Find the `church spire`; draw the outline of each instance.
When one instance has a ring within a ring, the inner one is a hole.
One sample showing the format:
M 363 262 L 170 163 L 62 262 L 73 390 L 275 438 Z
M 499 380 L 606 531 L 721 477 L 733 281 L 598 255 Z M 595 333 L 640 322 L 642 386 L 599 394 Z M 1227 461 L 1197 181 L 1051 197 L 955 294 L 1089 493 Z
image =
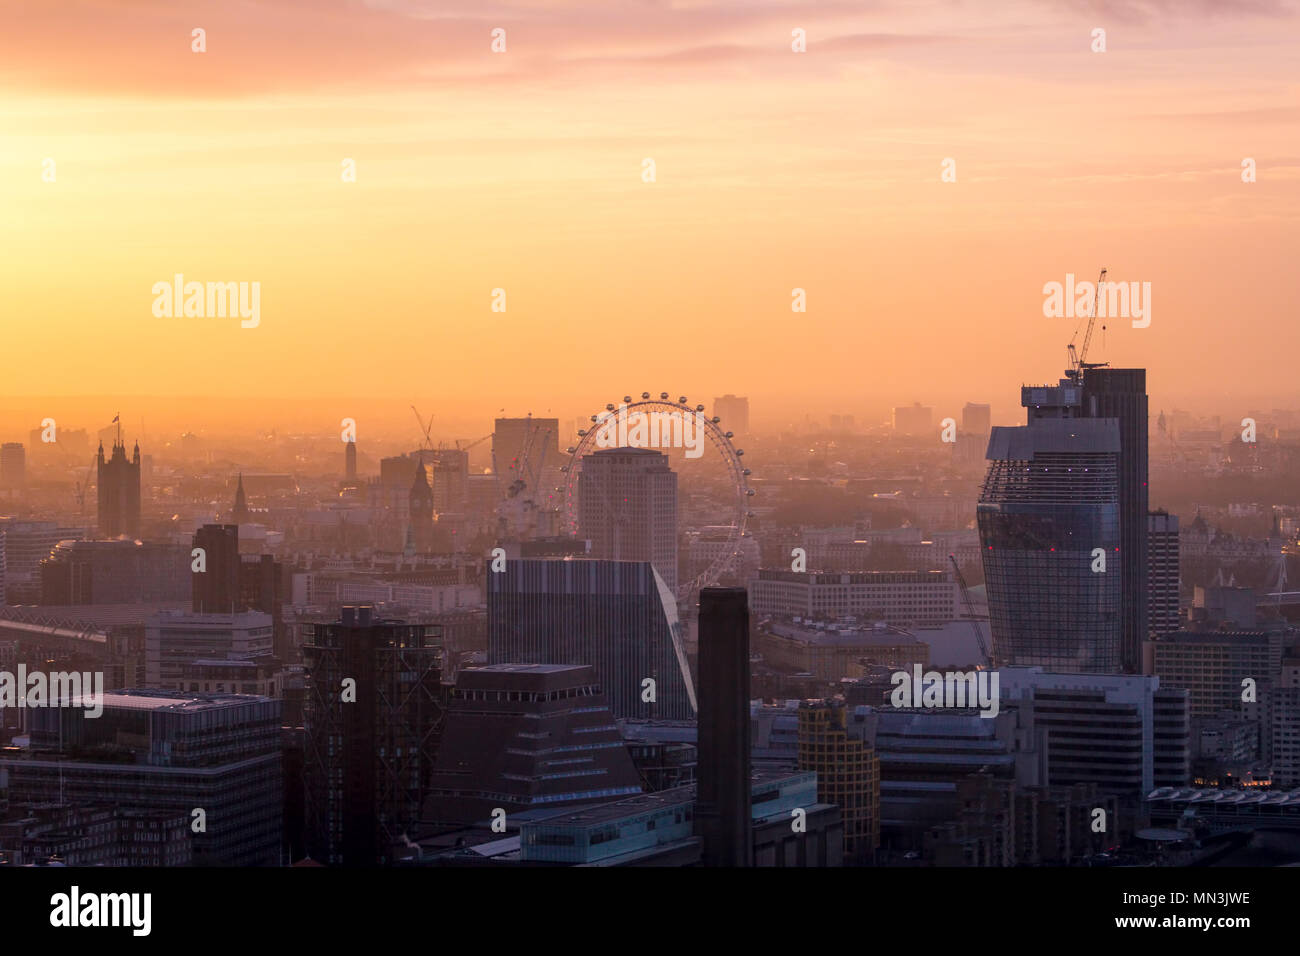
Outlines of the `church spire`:
M 238 479 L 233 512 L 234 520 L 236 524 L 243 524 L 248 522 L 248 511 L 245 492 L 242 482 L 242 473 L 240 473 Z

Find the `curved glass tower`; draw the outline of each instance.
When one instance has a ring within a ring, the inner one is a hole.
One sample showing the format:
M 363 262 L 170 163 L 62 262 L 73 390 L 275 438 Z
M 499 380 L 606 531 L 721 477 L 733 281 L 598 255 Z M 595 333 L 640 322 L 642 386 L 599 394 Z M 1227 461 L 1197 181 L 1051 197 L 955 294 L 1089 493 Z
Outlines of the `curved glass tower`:
M 1022 401 L 1030 413 L 1027 427 L 993 427 L 988 448 L 989 466 L 977 510 L 995 659 L 998 665 L 1040 665 L 1053 672 L 1119 673 L 1123 630 L 1119 482 L 1120 432 L 1116 419 L 1077 417 L 1081 398 L 1079 385 L 1064 380 L 1057 386 L 1023 388 Z

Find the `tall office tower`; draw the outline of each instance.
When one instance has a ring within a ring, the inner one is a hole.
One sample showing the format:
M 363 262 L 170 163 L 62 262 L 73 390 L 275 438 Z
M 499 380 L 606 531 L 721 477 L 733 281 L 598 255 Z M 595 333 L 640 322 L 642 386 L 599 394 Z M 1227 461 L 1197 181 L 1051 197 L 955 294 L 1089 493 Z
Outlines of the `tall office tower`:
M 376 619 L 371 605 L 345 606 L 337 623 L 304 625 L 303 653 L 308 675 L 304 768 L 309 855 L 319 862 L 352 866 L 371 866 L 389 861 L 418 817 L 436 752 L 442 712 L 440 680 L 442 648 L 440 627 Z
M 97 526 L 99 537 L 112 538 L 122 535 L 134 538 L 140 534 L 140 450 L 137 442 L 131 460 L 127 459 L 124 442 L 119 439 L 114 441 L 110 458 L 105 460 L 102 442 L 99 446 L 97 456 L 98 519 Z
M 972 403 L 967 402 L 963 408 L 961 426 L 961 432 L 970 435 L 988 435 L 991 429 L 991 408 L 990 404 Z
M 990 462 L 977 508 L 995 661 L 1005 665 L 1039 665 L 1056 672 L 1115 673 L 1121 668 L 1122 573 L 1128 557 L 1121 549 L 1118 479 L 1121 444 L 1118 424 L 1112 419 L 1080 419 L 1081 388 L 1064 380 L 1059 385 L 1022 387 L 1022 403 L 1028 410 L 1027 426 L 992 428 L 987 456 Z
M 695 693 L 685 652 L 675 598 L 649 563 L 588 560 L 508 559 L 504 571 L 488 574 L 488 663 L 590 664 L 617 718 L 691 719 L 695 711 Z M 648 700 L 646 679 L 654 680 L 654 700 Z
M 893 429 L 896 434 L 908 436 L 919 436 L 928 434 L 932 426 L 932 408 L 928 406 L 923 406 L 918 402 L 910 406 L 899 406 L 894 408 L 892 421 Z
M 195 808 L 204 810 L 204 829 L 186 828 L 197 866 L 276 866 L 280 861 L 283 794 L 280 742 L 281 702 L 256 695 L 187 693 L 147 689 L 105 692 L 99 715 L 77 698 L 69 706 L 26 709 L 31 748 L 0 756 L 0 777 L 9 776 L 11 802 L 82 805 L 111 805 L 125 810 L 181 812 L 193 822 Z
M 0 445 L 0 488 L 15 489 L 23 487 L 25 483 L 25 451 L 22 443 L 10 442 Z
M 843 700 L 806 700 L 800 702 L 798 714 L 798 769 L 816 771 L 819 802 L 840 807 L 844 830 L 844 850 L 846 857 L 869 862 L 880 842 L 880 763 L 873 747 L 859 736 L 848 734 L 847 708 Z
M 355 440 L 349 440 L 345 442 L 345 480 L 350 483 L 355 481 L 357 477 L 357 456 Z
M 0 608 L 3 608 L 6 604 L 7 555 L 6 536 L 6 532 L 3 526 L 0 526 Z
M 729 431 L 739 438 L 744 438 L 748 436 L 750 431 L 749 412 L 749 401 L 747 397 L 737 396 L 729 393 L 714 399 L 712 414 L 720 418 L 720 427 L 725 431 Z
M 1148 575 L 1147 588 L 1148 610 L 1148 627 L 1151 634 L 1159 635 L 1177 632 L 1182 627 L 1179 611 L 1180 558 L 1178 517 L 1162 510 L 1148 513 Z
M 1122 597 L 1123 633 L 1120 665 L 1125 673 L 1139 673 L 1141 661 L 1141 645 L 1148 637 L 1147 569 L 1149 492 L 1148 483 L 1148 397 L 1145 391 L 1145 369 L 1094 368 L 1085 370 L 1083 377 L 1083 414 L 1090 418 L 1117 419 L 1120 433 L 1119 492 L 1121 552 L 1124 556 Z
M 191 582 L 192 586 L 191 607 L 196 614 L 229 614 L 243 609 L 240 605 L 240 559 L 238 547 L 238 524 L 207 524 L 197 529 L 192 540 L 193 548 L 203 550 L 203 571 L 195 570 L 195 563 L 191 560 Z
M 249 522 L 250 518 L 246 495 L 242 481 L 242 473 L 239 473 L 232 511 L 232 521 L 236 526 Z
M 423 461 L 417 465 L 415 476 L 408 497 L 408 519 L 413 547 L 420 552 L 427 552 L 432 545 L 433 529 L 434 497 Z
M 492 457 L 499 485 L 506 489 L 516 482 L 522 482 L 530 495 L 550 487 L 555 482 L 547 478 L 565 463 L 560 460 L 559 421 L 554 418 L 499 418 L 495 420 L 492 441 Z
M 753 862 L 751 787 L 751 759 L 749 617 L 745 589 L 709 587 L 700 591 L 699 630 L 699 671 L 701 690 L 698 724 L 697 803 L 695 813 L 696 834 L 701 838 L 701 863 L 708 866 L 751 866 Z
M 591 666 L 510 663 L 460 670 L 450 700 L 422 819 L 441 824 L 472 824 L 489 820 L 498 806 L 510 813 L 608 801 L 643 792 L 640 778 Z
M 594 558 L 627 561 L 650 561 L 671 592 L 677 589 L 677 475 L 670 470 L 668 456 L 652 449 L 632 448 L 613 448 L 596 451 L 583 458 L 578 481 L 578 515 L 579 537 L 591 540 L 591 554 Z

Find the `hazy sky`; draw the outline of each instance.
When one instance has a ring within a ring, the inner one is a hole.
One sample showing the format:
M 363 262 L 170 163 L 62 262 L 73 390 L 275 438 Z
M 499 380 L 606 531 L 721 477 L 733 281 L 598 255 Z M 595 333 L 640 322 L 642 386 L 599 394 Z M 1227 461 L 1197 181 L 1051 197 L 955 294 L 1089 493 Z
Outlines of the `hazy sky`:
M 1058 376 L 1075 320 L 1043 317 L 1043 284 L 1075 275 L 1152 283 L 1150 328 L 1111 319 L 1088 357 L 1148 367 L 1153 408 L 1294 406 L 1300 197 L 1300 19 L 1293 4 L 1196 2 L 804 3 L 745 0 L 622 3 L 611 0 L 265 0 L 61 0 L 0 3 L 0 288 L 4 288 L 1 395 L 321 396 L 327 418 L 361 395 L 420 401 L 447 422 L 549 409 L 565 418 L 645 388 L 709 400 L 728 391 L 750 394 L 756 421 L 844 410 L 870 419 L 891 403 L 993 401 L 1002 421 L 1014 416 L 1018 384 Z M 152 286 L 179 273 L 188 280 L 260 282 L 260 325 L 245 329 L 237 318 L 154 317 Z M 806 289 L 807 313 L 791 312 L 793 288 Z M 806 30 L 807 53 L 792 53 L 792 30 Z M 206 30 L 206 53 L 191 52 L 193 28 Z M 506 53 L 491 52 L 493 28 L 506 30 Z M 1258 182 L 1242 183 L 1244 158 L 1256 160 Z M 495 288 L 506 290 L 506 312 L 490 310 Z M 1106 53 L 1092 52 L 1094 28 L 1105 29 Z M 341 181 L 343 160 L 355 160 L 356 183 Z M 643 159 L 654 159 L 656 182 L 643 182 Z M 956 182 L 940 180 L 946 158 L 955 161 Z

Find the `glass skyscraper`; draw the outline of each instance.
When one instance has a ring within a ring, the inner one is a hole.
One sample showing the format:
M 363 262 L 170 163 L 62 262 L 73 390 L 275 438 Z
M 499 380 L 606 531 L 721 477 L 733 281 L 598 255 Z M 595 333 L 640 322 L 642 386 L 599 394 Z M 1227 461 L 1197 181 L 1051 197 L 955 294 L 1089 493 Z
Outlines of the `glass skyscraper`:
M 1028 410 L 1027 426 L 993 428 L 988 449 L 989 466 L 977 510 L 995 659 L 999 665 L 1037 665 L 1056 672 L 1116 673 L 1121 669 L 1123 628 L 1123 565 L 1119 491 L 1120 427 L 1115 419 L 1081 417 L 1082 388 L 1064 379 L 1059 385 L 1022 388 L 1022 403 Z

